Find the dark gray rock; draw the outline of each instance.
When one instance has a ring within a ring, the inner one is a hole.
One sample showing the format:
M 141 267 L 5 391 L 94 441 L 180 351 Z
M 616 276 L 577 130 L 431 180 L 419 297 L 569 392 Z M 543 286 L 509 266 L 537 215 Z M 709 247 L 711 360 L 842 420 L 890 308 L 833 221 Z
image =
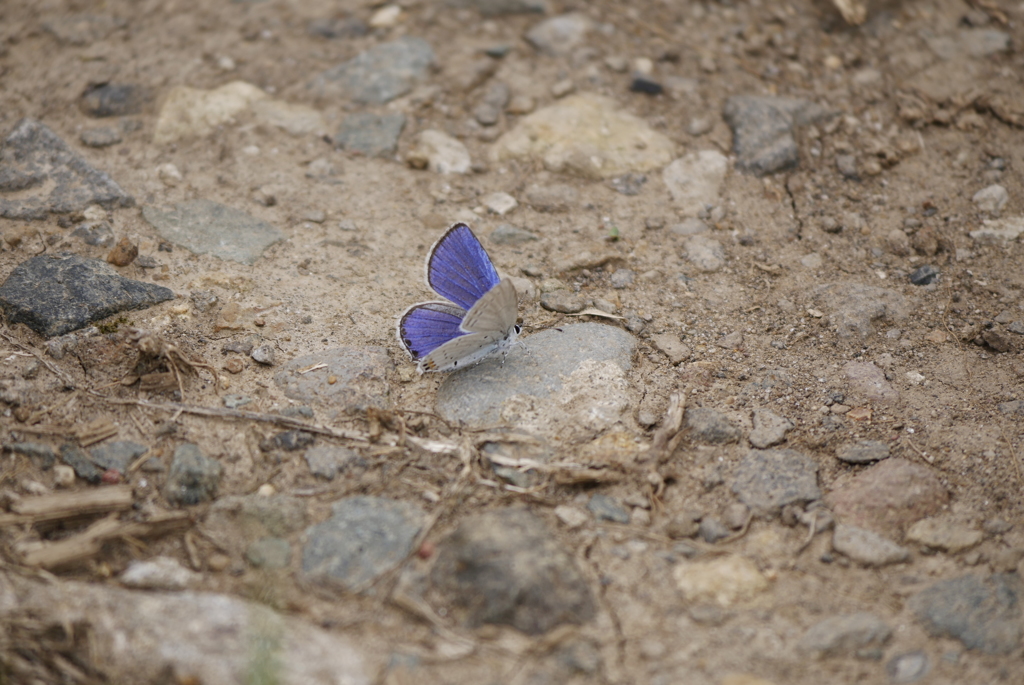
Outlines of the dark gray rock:
M 737 167 L 741 170 L 759 176 L 774 173 L 795 167 L 799 161 L 798 149 L 793 133 L 796 128 L 828 118 L 831 114 L 821 106 L 802 100 L 784 97 L 743 95 L 730 97 L 725 104 L 723 114 L 734 135 L 734 152 L 737 157 Z
M 252 265 L 270 245 L 284 239 L 284 235 L 275 227 L 244 212 L 209 200 L 197 199 L 175 205 L 172 209 L 165 210 L 150 206 L 144 207 L 143 216 L 165 239 L 182 246 L 197 254 L 211 254 L 222 259 Z
M 438 558 L 430 574 L 431 601 L 450 610 L 461 623 L 473 627 L 485 624 L 509 625 L 530 635 L 541 634 L 561 624 L 583 624 L 596 614 L 595 602 L 590 589 L 563 545 L 550 532 L 544 522 L 523 508 L 508 508 L 468 517 L 457 530 L 438 544 Z
M 537 240 L 538 236 L 529 231 L 510 224 L 501 224 L 489 235 L 490 241 L 498 245 L 518 245 Z
M 123 191 L 106 173 L 99 171 L 90 165 L 49 128 L 37 120 L 26 118 L 18 122 L 6 139 L 0 153 L 0 217 L 12 219 L 43 219 L 50 213 L 67 213 L 82 210 L 91 205 L 97 204 L 107 208 L 134 206 L 134 198 Z
M 120 312 L 146 308 L 175 297 L 169 288 L 121 277 L 107 263 L 70 254 L 35 256 L 15 268 L 0 288 L 0 304 L 6 313 L 8 324 L 23 323 L 36 332 L 48 338 L 65 334 Z
M 81 224 L 72 231 L 71 236 L 81 239 L 88 245 L 102 247 L 112 247 L 115 242 L 115 237 L 112 229 L 108 222 L 104 221 L 90 222 Z
M 390 386 L 386 376 L 394 368 L 385 348 L 369 346 L 364 347 L 339 347 L 293 359 L 283 365 L 282 370 L 275 374 L 274 381 L 290 399 L 313 405 L 320 405 L 337 413 L 360 413 L 371 407 L 385 410 L 391 406 Z M 315 364 L 327 364 L 325 368 L 309 373 L 299 373 L 299 371 Z M 328 382 L 333 377 L 334 383 Z
M 57 454 L 50 446 L 44 444 L 32 442 L 18 442 L 3 445 L 3 449 L 12 453 L 22 455 L 28 457 L 40 468 L 44 470 L 50 469 L 54 465 Z
M 307 530 L 302 562 L 303 572 L 308 578 L 352 592 L 361 591 L 382 574 L 396 567 L 410 554 L 412 545 L 422 525 L 423 513 L 419 508 L 407 503 L 382 498 L 357 496 L 343 499 L 333 505 L 333 514 L 328 520 Z
M 886 666 L 886 671 L 892 683 L 900 685 L 916 682 L 925 676 L 930 670 L 930 661 L 926 652 L 919 650 L 912 652 L 898 655 L 892 658 Z
M 939 271 L 934 266 L 925 264 L 920 267 L 910 274 L 909 279 L 912 284 L 920 286 L 933 284 L 938 279 Z
M 444 0 L 449 7 L 474 9 L 484 16 L 494 16 L 515 14 L 546 13 L 547 9 L 547 0 Z
M 609 521 L 617 523 L 625 524 L 629 523 L 630 517 L 629 511 L 614 498 L 603 494 L 597 493 L 592 496 L 588 502 L 587 507 L 598 521 Z
M 289 564 L 291 559 L 291 547 L 287 540 L 276 537 L 265 537 L 255 541 L 247 547 L 245 555 L 248 562 L 256 567 L 274 570 L 286 568 Z
M 78 477 L 92 484 L 96 484 L 100 482 L 104 471 L 96 466 L 85 451 L 73 444 L 67 443 L 60 447 L 61 460 L 67 465 L 72 467 Z
M 359 461 L 359 454 L 353 450 L 335 445 L 324 444 L 315 446 L 307 450 L 304 457 L 309 467 L 311 474 L 329 480 L 333 480 L 339 471 L 343 471 L 353 464 Z
M 541 294 L 540 305 L 545 309 L 555 312 L 571 314 L 581 312 L 585 307 L 583 300 L 577 295 L 568 290 L 561 289 Z
M 129 466 L 138 458 L 147 452 L 149 448 L 144 445 L 128 441 L 116 441 L 91 449 L 91 459 L 95 464 L 104 469 L 113 469 L 124 474 Z
M 600 362 L 611 361 L 624 371 L 630 368 L 635 339 L 630 334 L 615 327 L 594 323 L 563 325 L 560 330 L 548 329 L 531 336 L 526 341 L 530 352 L 513 349 L 506 361 L 492 359 L 448 376 L 437 390 L 437 405 L 439 413 L 449 421 L 460 421 L 472 425 L 493 425 L 501 422 L 502 405 L 513 396 L 534 397 L 539 405 L 563 388 L 563 377 L 568 377 L 586 361 Z M 603 388 L 595 388 L 595 393 L 599 396 Z
M 215 497 L 222 472 L 222 466 L 218 460 L 204 456 L 195 444 L 185 443 L 176 448 L 169 471 L 165 489 L 165 498 L 174 505 L 192 505 L 211 500 Z
M 79 102 L 79 107 L 86 115 L 98 118 L 131 115 L 140 113 L 145 105 L 150 99 L 150 95 L 147 90 L 139 86 L 128 84 L 104 83 L 90 86 L 83 93 Z
M 855 443 L 846 443 L 836 448 L 836 457 L 841 461 L 858 464 L 869 463 L 888 458 L 890 454 L 889 446 L 885 442 L 870 440 L 862 440 Z
M 882 619 L 870 613 L 862 612 L 851 614 L 843 614 L 829 617 L 817 623 L 806 631 L 797 644 L 798 649 L 820 656 L 828 657 L 843 655 L 854 655 L 863 650 L 875 647 L 881 647 L 890 639 L 892 631 Z
M 817 484 L 817 465 L 813 460 L 794 450 L 751 450 L 738 465 L 732 489 L 742 502 L 760 514 L 772 515 L 780 511 L 786 504 L 801 504 L 820 499 L 821 493 Z
M 335 138 L 335 146 L 348 152 L 371 157 L 384 157 L 394 154 L 398 139 L 406 123 L 405 115 L 400 112 L 391 112 L 383 114 L 361 112 L 348 115 L 342 122 Z
M 99 148 L 106 147 L 116 144 L 122 141 L 121 131 L 114 127 L 106 126 L 93 128 L 85 129 L 80 133 L 80 140 L 86 146 Z
M 1019 599 L 1022 590 L 1020 577 L 1015 574 L 996 574 L 988 576 L 970 574 L 953 579 L 941 581 L 922 591 L 910 599 L 908 605 L 917 618 L 932 635 L 952 637 L 959 640 L 968 648 L 991 654 L 1008 654 L 1018 650 L 1024 628 Z
M 384 104 L 407 93 L 419 82 L 424 80 L 435 61 L 435 56 L 429 44 L 421 38 L 406 36 L 393 41 L 374 46 L 348 61 L 326 70 L 312 80 L 310 86 L 319 97 L 341 96 L 360 103 L 373 104 Z
M 693 407 L 686 410 L 685 415 L 686 425 L 689 430 L 689 435 L 697 441 L 716 444 L 729 443 L 738 441 L 742 435 L 740 429 L 736 426 L 722 413 L 710 408 Z

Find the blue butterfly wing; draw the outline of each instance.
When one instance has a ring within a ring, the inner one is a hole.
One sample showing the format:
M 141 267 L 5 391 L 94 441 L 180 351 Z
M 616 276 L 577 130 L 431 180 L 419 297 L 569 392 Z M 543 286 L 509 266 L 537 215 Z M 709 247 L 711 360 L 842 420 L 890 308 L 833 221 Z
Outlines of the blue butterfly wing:
M 426 272 L 428 284 L 435 292 L 466 310 L 470 309 L 481 297 L 499 283 L 499 277 L 485 250 L 470 228 L 465 223 L 456 223 L 432 247 L 427 259 Z
M 434 302 L 427 302 L 413 305 L 403 313 L 399 320 L 397 332 L 400 342 L 414 360 L 419 360 L 445 343 L 467 333 L 460 328 L 465 311 L 446 303 Z

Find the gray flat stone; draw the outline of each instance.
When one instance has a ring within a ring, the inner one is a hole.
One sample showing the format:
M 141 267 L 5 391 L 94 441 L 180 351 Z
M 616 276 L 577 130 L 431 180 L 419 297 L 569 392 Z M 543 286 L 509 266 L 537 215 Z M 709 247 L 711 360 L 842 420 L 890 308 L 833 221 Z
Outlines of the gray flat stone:
M 12 219 L 43 219 L 50 213 L 66 213 L 83 210 L 90 205 L 97 204 L 107 208 L 134 206 L 134 198 L 126 193 L 105 173 L 94 168 L 50 129 L 37 120 L 26 118 L 18 122 L 5 140 L 0 153 L 0 217 Z
M 233 555 L 243 555 L 252 543 L 265 538 L 284 538 L 307 526 L 306 502 L 300 498 L 281 494 L 270 496 L 252 494 L 243 496 L 226 496 L 217 498 L 211 505 L 201 525 L 202 533 L 223 550 Z
M 866 648 L 883 646 L 891 636 L 892 630 L 881 618 L 866 612 L 831 616 L 817 623 L 806 631 L 797 644 L 798 649 L 821 656 L 835 656 L 855 653 Z
M 293 359 L 282 366 L 282 370 L 274 375 L 274 381 L 284 392 L 287 397 L 307 404 L 320 406 L 338 413 L 363 412 L 370 407 L 385 409 L 391 406 L 390 386 L 387 381 L 387 375 L 393 368 L 393 364 L 385 349 L 380 347 L 368 346 L 364 347 L 338 347 Z M 326 367 L 310 373 L 300 374 L 299 371 L 315 364 L 326 364 Z M 333 377 L 334 383 L 328 382 Z
M 732 490 L 742 502 L 758 513 L 771 515 L 780 511 L 783 506 L 790 504 L 801 504 L 820 499 L 821 493 L 817 483 L 817 465 L 812 459 L 794 450 L 751 450 L 738 466 Z
M 1019 598 L 1023 590 L 1020 579 L 1016 574 L 996 574 L 988 576 L 970 574 L 953 579 L 940 581 L 909 599 L 908 605 L 917 618 L 932 635 L 952 637 L 959 640 L 968 648 L 991 654 L 1008 654 L 1020 649 L 1023 627 Z
M 845 443 L 836 448 L 836 457 L 841 461 L 858 464 L 880 461 L 890 456 L 889 445 L 883 442 L 872 440 L 862 440 L 855 443 Z
M 758 408 L 753 411 L 753 428 L 748 437 L 752 446 L 759 449 L 764 449 L 778 444 L 784 441 L 786 433 L 796 426 L 790 419 L 779 416 L 766 408 Z
M 833 534 L 832 549 L 865 566 L 872 567 L 879 567 L 910 560 L 910 551 L 873 531 L 849 525 L 837 524 Z
M 543 521 L 523 508 L 516 507 L 492 511 L 466 518 L 457 530 L 439 543 L 437 560 L 430 574 L 430 601 L 451 611 L 459 622 L 472 627 L 487 624 L 509 625 L 530 635 L 541 634 L 561 624 L 583 624 L 597 613 L 591 590 L 562 543 L 554 537 Z
M 306 451 L 304 457 L 312 475 L 331 480 L 335 478 L 339 471 L 343 471 L 359 459 L 358 453 L 350 449 L 334 445 L 325 444 L 314 446 Z
M 697 441 L 716 444 L 736 442 L 742 436 L 742 432 L 722 413 L 710 408 L 698 407 L 693 407 L 686 410 L 685 415 L 686 426 L 691 437 Z
M 426 41 L 417 37 L 406 36 L 394 41 L 375 46 L 359 54 L 355 58 L 324 71 L 312 80 L 310 86 L 319 97 L 338 96 L 348 98 L 356 102 L 370 104 L 384 104 L 409 92 L 413 86 L 424 79 L 435 62 L 434 52 Z
M 723 114 L 734 133 L 734 151 L 737 157 L 736 165 L 740 170 L 760 176 L 774 173 L 795 167 L 799 160 L 798 148 L 793 133 L 796 128 L 827 118 L 830 114 L 823 107 L 807 101 L 785 97 L 740 95 L 727 99 Z
M 335 137 L 335 146 L 346 151 L 370 157 L 384 157 L 394 154 L 398 139 L 406 123 L 405 115 L 399 112 L 393 112 L 380 115 L 372 113 L 363 112 L 350 114 L 343 120 Z
M 36 332 L 48 338 L 62 335 L 123 311 L 142 309 L 173 298 L 173 292 L 168 288 L 123 277 L 105 262 L 64 253 L 65 254 L 35 256 L 17 266 L 0 288 L 0 306 L 4 309 L 9 324 L 23 323 Z
M 196 444 L 184 443 L 175 450 L 165 487 L 165 495 L 170 503 L 180 505 L 192 505 L 211 500 L 215 497 L 222 471 L 220 462 L 202 454 Z
M 80 224 L 72 231 L 71 236 L 78 238 L 89 245 L 103 247 L 112 247 L 115 242 L 115 237 L 112 229 L 108 222 L 104 221 L 97 222 L 88 222 Z
M 829 315 L 829 323 L 835 326 L 839 337 L 845 339 L 868 338 L 874 331 L 873 322 L 887 322 L 895 325 L 906 318 L 907 305 L 905 296 L 894 290 L 865 285 L 857 283 L 840 282 L 819 286 L 812 291 L 812 300 Z
M 489 236 L 490 241 L 499 245 L 518 245 L 537 240 L 539 236 L 529 231 L 507 223 L 505 224 L 500 224 Z
M 57 455 L 53 448 L 45 444 L 32 442 L 18 442 L 3 444 L 3 450 L 28 457 L 40 468 L 44 470 L 50 469 L 54 465 Z
M 309 578 L 353 592 L 361 590 L 382 574 L 394 568 L 406 558 L 411 551 L 412 544 L 422 525 L 423 513 L 418 507 L 407 503 L 383 498 L 357 496 L 343 499 L 334 504 L 332 518 L 307 530 L 302 562 L 303 573 Z
M 287 540 L 275 537 L 266 537 L 255 541 L 248 546 L 245 554 L 247 561 L 255 567 L 264 568 L 272 570 L 286 568 L 291 561 L 291 547 Z
M 103 474 L 103 470 L 96 466 L 92 461 L 87 453 L 76 445 L 70 443 L 66 443 L 60 447 L 61 460 L 67 465 L 72 467 L 78 477 L 92 484 L 98 484 Z
M 113 469 L 125 474 L 128 467 L 139 457 L 146 453 L 149 448 L 144 445 L 128 441 L 116 441 L 91 449 L 91 459 L 95 464 L 104 469 Z
M 493 359 L 449 375 L 437 390 L 437 406 L 439 413 L 448 420 L 464 422 L 471 425 L 486 425 L 523 419 L 525 425 L 543 423 L 543 418 L 573 420 L 571 406 L 559 404 L 559 397 L 566 400 L 565 393 L 586 385 L 584 378 L 566 388 L 566 381 L 588 361 L 591 367 L 606 362 L 614 366 L 615 370 L 604 369 L 614 376 L 616 370 L 621 376 L 630 368 L 635 339 L 628 333 L 615 327 L 593 323 L 581 323 L 542 331 L 526 339 L 529 350 L 513 349 L 504 363 L 499 359 Z M 579 391 L 584 395 L 589 393 L 597 403 L 617 392 L 615 387 L 596 385 Z M 582 404 L 599 410 L 592 420 L 602 423 L 609 417 L 581 395 Z M 531 411 L 520 406 L 527 403 L 534 405 Z M 610 407 L 613 414 L 626 408 Z M 564 416 L 550 416 L 556 413 Z
M 588 510 L 600 521 L 608 521 L 625 524 L 629 523 L 630 517 L 629 511 L 614 498 L 603 494 L 597 493 L 592 496 L 587 505 Z
M 211 254 L 222 259 L 252 265 L 270 245 L 284 239 L 284 234 L 267 222 L 257 219 L 242 211 L 206 199 L 198 199 L 174 205 L 173 209 L 162 209 L 151 206 L 144 207 L 143 216 L 157 231 L 162 237 L 184 247 L 197 254 Z

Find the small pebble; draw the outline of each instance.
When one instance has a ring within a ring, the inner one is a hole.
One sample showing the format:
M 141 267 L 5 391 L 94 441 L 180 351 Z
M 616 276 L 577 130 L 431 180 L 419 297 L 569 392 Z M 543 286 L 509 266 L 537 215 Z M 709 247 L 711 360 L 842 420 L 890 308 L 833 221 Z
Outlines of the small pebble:
M 564 97 L 575 90 L 575 85 L 571 79 L 563 79 L 552 85 L 551 90 L 552 95 L 557 98 Z
M 138 247 L 134 244 L 125 236 L 116 244 L 107 257 L 107 262 L 122 267 L 129 265 L 138 255 Z
M 933 266 L 927 264 L 920 267 L 910 274 L 909 278 L 912 284 L 920 286 L 929 285 L 935 282 L 939 275 L 939 271 Z
M 100 127 L 83 130 L 80 135 L 80 139 L 84 145 L 97 148 L 106 147 L 116 144 L 122 141 L 122 137 L 120 132 L 116 127 Z
M 251 358 L 258 363 L 269 366 L 273 365 L 275 362 L 275 356 L 276 356 L 274 348 L 271 344 L 265 343 L 254 348 L 250 354 Z

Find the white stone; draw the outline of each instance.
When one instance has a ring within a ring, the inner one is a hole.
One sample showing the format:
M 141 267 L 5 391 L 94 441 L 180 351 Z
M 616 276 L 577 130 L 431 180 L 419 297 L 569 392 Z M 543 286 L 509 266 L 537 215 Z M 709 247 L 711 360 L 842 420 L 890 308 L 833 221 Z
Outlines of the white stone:
M 631 172 L 643 172 L 664 166 L 672 159 L 675 147 L 671 140 L 651 128 L 643 119 L 618 109 L 612 100 L 588 92 L 568 96 L 554 104 L 527 115 L 510 131 L 501 136 L 491 149 L 490 158 L 496 164 L 512 159 L 527 159 L 541 162 L 548 170 L 575 174 L 594 179 L 608 178 Z
M 201 575 L 183 567 L 177 560 L 170 557 L 160 556 L 148 560 L 136 561 L 132 562 L 120 577 L 121 583 L 128 587 L 147 589 L 174 590 L 182 590 L 199 581 Z
M 176 166 L 172 163 L 165 163 L 157 168 L 158 177 L 167 187 L 175 187 L 183 181 L 183 176 Z
M 266 93 L 254 85 L 241 81 L 235 81 L 213 90 L 203 90 L 182 86 L 172 88 L 164 102 L 159 114 L 154 135 L 154 143 L 161 146 L 184 138 L 209 136 L 220 126 L 233 123 L 235 117 L 246 110 L 255 102 L 268 97 Z
M 972 198 L 979 210 L 993 214 L 998 214 L 1008 202 L 1009 198 L 1007 190 L 1002 186 L 997 184 L 993 184 L 976 192 Z
M 288 103 L 283 101 L 266 99 L 258 101 L 253 104 L 253 110 L 259 122 L 279 128 L 294 136 L 311 135 L 321 135 L 327 132 L 327 125 L 319 111 L 305 105 Z
M 371 17 L 368 23 L 372 28 L 388 28 L 392 27 L 398 23 L 402 14 L 402 8 L 397 5 L 387 5 L 377 10 Z
M 579 508 L 567 505 L 560 505 L 554 508 L 554 513 L 558 519 L 564 523 L 570 529 L 575 529 L 581 527 L 589 520 L 589 516 L 586 512 Z
M 439 130 L 428 129 L 419 133 L 417 146 L 410 154 L 410 160 L 414 161 L 418 167 L 421 161 L 431 172 L 446 174 L 452 173 L 463 174 L 469 173 L 471 169 L 471 159 L 468 151 L 464 144 L 458 140 Z
M 728 158 L 716 150 L 703 150 L 698 152 L 688 154 L 672 162 L 663 171 L 663 179 L 671 194 L 674 203 L 685 215 L 694 216 L 708 205 L 718 204 L 720 189 L 729 168 Z
M 1016 216 L 1002 219 L 983 221 L 982 228 L 970 232 L 969 234 L 972 239 L 980 243 L 988 243 L 1004 241 L 1012 242 L 1018 239 L 1024 232 L 1024 217 Z
M 675 581 L 687 602 L 714 602 L 723 607 L 728 607 L 738 602 L 750 599 L 767 589 L 769 585 L 768 581 L 752 560 L 736 555 L 694 562 L 683 562 L 674 569 L 673 574 Z
M 518 203 L 513 196 L 503 192 L 494 192 L 482 197 L 481 201 L 486 209 L 500 216 L 504 215 L 516 208 Z

